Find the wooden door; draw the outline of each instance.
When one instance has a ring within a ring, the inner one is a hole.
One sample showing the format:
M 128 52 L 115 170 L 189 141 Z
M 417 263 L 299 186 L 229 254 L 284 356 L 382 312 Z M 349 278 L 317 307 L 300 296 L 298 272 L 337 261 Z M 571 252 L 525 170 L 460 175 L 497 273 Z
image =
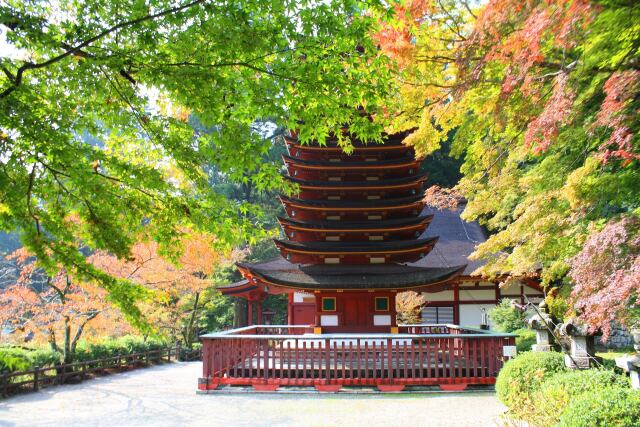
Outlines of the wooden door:
M 365 297 L 355 295 L 351 297 L 346 297 L 344 300 L 344 313 L 343 311 L 344 325 L 345 330 L 351 327 L 360 329 L 367 326 L 372 326 L 372 319 L 369 318 L 369 304 L 368 298 L 363 298 Z

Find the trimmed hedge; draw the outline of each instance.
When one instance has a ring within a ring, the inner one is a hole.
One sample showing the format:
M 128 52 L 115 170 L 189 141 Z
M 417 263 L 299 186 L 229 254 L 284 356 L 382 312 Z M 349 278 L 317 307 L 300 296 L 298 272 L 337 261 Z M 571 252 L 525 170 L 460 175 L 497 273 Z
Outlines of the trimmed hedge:
M 149 338 L 145 340 L 141 337 L 128 335 L 117 339 L 105 339 L 96 343 L 81 342 L 76 349 L 73 361 L 86 361 L 144 352 L 148 350 L 165 349 L 168 345 L 165 341 Z M 5 373 L 29 370 L 38 367 L 51 367 L 61 363 L 63 358 L 62 354 L 46 348 L 28 349 L 20 347 L 0 347 L 0 373 Z
M 545 381 L 539 391 L 534 394 L 533 401 L 535 407 L 529 409 L 536 414 L 530 419 L 535 426 L 553 426 L 557 424 L 568 406 L 577 398 L 586 393 L 591 394 L 603 389 L 613 387 L 622 389 L 630 386 L 628 377 L 616 374 L 613 370 L 595 369 L 577 371 L 571 371 L 557 374 Z
M 588 426 L 593 427 L 640 427 L 640 392 L 626 388 L 612 386 L 592 392 L 583 393 L 572 401 L 561 416 L 558 425 L 562 427 Z
M 533 396 L 541 387 L 544 381 L 557 373 L 566 371 L 563 354 L 555 352 L 525 352 L 506 363 L 499 373 L 495 386 L 498 398 L 508 407 L 512 416 L 517 419 L 530 420 L 536 412 L 532 412 L 533 405 Z
M 150 350 L 165 349 L 168 345 L 165 341 L 157 339 L 149 338 L 145 340 L 141 337 L 128 335 L 123 337 L 115 339 L 106 339 L 96 343 L 89 343 L 83 342 L 78 345 L 75 356 L 75 361 L 86 361 L 114 357 L 120 355 L 125 355 L 135 353 L 141 353 Z

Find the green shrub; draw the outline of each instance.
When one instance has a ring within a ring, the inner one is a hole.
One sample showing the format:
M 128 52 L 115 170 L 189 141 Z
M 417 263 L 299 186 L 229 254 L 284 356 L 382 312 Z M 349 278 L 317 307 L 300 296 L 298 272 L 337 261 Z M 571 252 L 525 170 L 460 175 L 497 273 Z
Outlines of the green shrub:
M 33 367 L 32 361 L 28 357 L 24 349 L 14 347 L 0 347 L 0 373 L 5 373 L 28 370 Z
M 167 343 L 159 339 L 149 338 L 146 340 L 141 337 L 128 335 L 115 339 L 105 339 L 96 343 L 89 343 L 83 342 L 79 344 L 76 350 L 75 360 L 80 361 L 94 360 L 114 357 L 120 355 L 125 355 L 135 353 L 141 353 L 150 350 L 154 350 L 167 347 Z
M 590 392 L 584 393 L 572 400 L 561 416 L 558 425 L 562 427 L 589 426 L 594 427 L 640 427 L 640 392 L 626 388 L 613 386 Z
M 518 335 L 516 338 L 516 345 L 518 353 L 526 352 L 527 351 L 531 351 L 532 345 L 536 344 L 536 332 L 532 330 L 528 329 L 520 329 L 513 332 Z
M 44 367 L 49 367 L 54 366 L 61 363 L 62 356 L 59 352 L 46 348 L 37 349 L 28 351 L 28 356 L 31 361 L 33 366 Z
M 630 388 L 629 379 L 625 376 L 617 374 L 613 371 L 600 369 L 587 369 L 587 370 L 558 373 L 544 382 L 539 391 L 534 394 L 535 414 L 532 418 L 532 423 L 537 426 L 555 426 L 569 404 L 584 393 L 593 393 L 607 387 Z
M 566 370 L 563 355 L 556 352 L 525 352 L 506 363 L 499 373 L 496 383 L 496 390 L 498 398 L 510 409 L 512 416 L 518 419 L 528 420 L 532 417 L 533 396 L 540 388 L 543 382 L 555 374 Z
M 526 327 L 525 314 L 521 311 L 512 306 L 510 299 L 502 299 L 498 305 L 489 311 L 489 316 L 493 323 L 496 330 L 503 332 L 513 332 Z

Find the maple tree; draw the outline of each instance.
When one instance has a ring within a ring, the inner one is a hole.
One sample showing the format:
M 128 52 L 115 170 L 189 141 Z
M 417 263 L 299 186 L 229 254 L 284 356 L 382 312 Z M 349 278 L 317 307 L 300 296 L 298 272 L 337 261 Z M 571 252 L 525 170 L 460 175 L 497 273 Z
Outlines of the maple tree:
M 16 341 L 32 341 L 38 343 L 48 343 L 51 349 L 61 353 L 65 363 L 72 363 L 77 346 L 81 339 L 128 332 L 129 327 L 120 314 L 108 301 L 106 291 L 93 283 L 80 283 L 62 267 L 55 276 L 50 276 L 36 266 L 35 259 L 24 249 L 19 249 L 9 257 L 15 261 L 19 269 L 19 275 L 16 282 L 0 290 L 0 326 L 14 332 L 6 338 Z
M 570 262 L 571 266 L 570 275 L 575 283 L 571 299 L 580 316 L 586 323 L 602 329 L 605 338 L 610 334 L 612 322 L 618 322 L 628 327 L 640 327 L 640 220 L 635 217 L 626 217 L 619 220 L 610 222 L 601 230 L 590 235 L 583 248 Z
M 173 341 L 180 340 L 189 346 L 196 340 L 196 330 L 199 313 L 203 308 L 215 295 L 210 278 L 215 271 L 222 264 L 232 263 L 242 256 L 243 251 L 233 251 L 227 258 L 216 247 L 214 237 L 208 234 L 188 232 L 178 243 L 182 246 L 182 254 L 178 260 L 174 262 L 164 257 L 160 251 L 160 246 L 155 242 L 139 242 L 132 247 L 131 255 L 126 261 L 104 251 L 98 251 L 89 257 L 89 262 L 112 276 L 132 281 L 149 291 L 149 296 L 140 305 L 144 319 L 157 332 Z
M 489 276 L 510 273 L 517 276 L 541 273 L 544 284 L 558 286 L 569 281 L 570 259 L 587 248 L 582 246 L 608 224 L 640 216 L 640 148 L 638 112 L 640 107 L 640 27 L 640 10 L 633 1 L 593 0 L 491 0 L 481 5 L 450 0 L 416 0 L 402 3 L 397 9 L 397 20 L 376 35 L 382 48 L 397 60 L 396 77 L 400 88 L 397 96 L 390 101 L 387 114 L 393 120 L 389 132 L 417 128 L 406 140 L 421 155 L 429 154 L 450 139 L 452 155 L 464 158 L 461 171 L 464 175 L 455 189 L 468 200 L 463 216 L 469 220 L 479 220 L 492 233 L 486 242 L 478 246 L 474 256 L 488 261 L 481 271 Z M 570 277 L 583 277 L 577 270 Z M 621 289 L 626 285 L 616 282 Z

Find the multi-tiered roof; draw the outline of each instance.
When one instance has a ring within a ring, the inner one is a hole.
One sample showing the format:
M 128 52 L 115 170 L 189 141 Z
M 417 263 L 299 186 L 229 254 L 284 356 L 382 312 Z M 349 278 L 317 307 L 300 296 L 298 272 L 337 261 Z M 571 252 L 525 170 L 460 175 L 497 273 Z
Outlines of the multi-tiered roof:
M 461 272 L 464 266 L 428 268 L 408 265 L 425 257 L 437 243 L 438 237 L 421 237 L 434 216 L 422 214 L 424 206 L 423 194 L 426 177 L 412 148 L 402 144 L 403 135 L 387 136 L 384 144 L 365 144 L 355 141 L 352 153 L 346 155 L 333 139 L 324 146 L 313 144 L 301 144 L 295 136 L 285 137 L 288 155 L 283 156 L 288 172 L 287 179 L 298 186 L 300 192 L 292 197 L 280 197 L 288 217 L 279 219 L 286 238 L 274 240 L 283 258 L 264 263 L 237 265 L 247 281 L 241 287 L 257 289 L 272 285 L 280 288 L 276 292 L 299 289 L 303 290 L 410 289 L 424 287 L 449 280 Z

